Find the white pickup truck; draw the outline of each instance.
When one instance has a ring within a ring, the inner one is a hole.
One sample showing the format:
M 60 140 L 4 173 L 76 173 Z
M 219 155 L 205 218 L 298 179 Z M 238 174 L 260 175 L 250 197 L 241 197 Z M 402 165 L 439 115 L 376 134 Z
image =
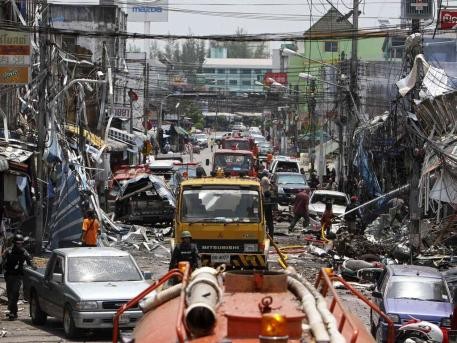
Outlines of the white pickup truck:
M 30 304 L 30 315 L 34 324 L 39 325 L 44 325 L 48 316 L 55 317 L 63 321 L 65 335 L 69 338 L 78 336 L 80 329 L 97 329 L 113 327 L 113 317 L 119 307 L 149 286 L 143 275 L 132 256 L 127 252 L 112 248 L 93 247 L 95 248 L 73 248 L 57 249 L 53 251 L 46 268 L 39 270 L 25 269 L 24 278 L 24 297 Z M 142 316 L 141 310 L 137 307 L 125 312 L 121 319 L 121 327 L 134 327 L 136 323 Z

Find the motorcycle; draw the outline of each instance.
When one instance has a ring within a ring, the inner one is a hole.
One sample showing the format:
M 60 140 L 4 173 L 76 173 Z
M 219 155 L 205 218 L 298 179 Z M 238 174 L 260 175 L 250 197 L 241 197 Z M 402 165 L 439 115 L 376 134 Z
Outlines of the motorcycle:
M 426 321 L 422 321 L 414 318 L 398 329 L 397 336 L 395 342 L 400 343 L 445 343 L 444 336 L 442 329 L 437 325 Z M 448 341 L 446 338 L 446 342 Z

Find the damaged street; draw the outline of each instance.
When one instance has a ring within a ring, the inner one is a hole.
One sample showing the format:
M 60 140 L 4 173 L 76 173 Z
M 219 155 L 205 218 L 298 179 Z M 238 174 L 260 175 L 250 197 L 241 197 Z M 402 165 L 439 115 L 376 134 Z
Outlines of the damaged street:
M 239 1 L 202 3 L 161 0 L 152 3 L 38 0 L 1 0 L 0 13 L 0 342 L 18 342 L 229 343 L 267 342 L 372 343 L 457 343 L 457 159 L 456 10 L 448 3 L 425 0 L 279 3 L 269 0 L 264 3 Z

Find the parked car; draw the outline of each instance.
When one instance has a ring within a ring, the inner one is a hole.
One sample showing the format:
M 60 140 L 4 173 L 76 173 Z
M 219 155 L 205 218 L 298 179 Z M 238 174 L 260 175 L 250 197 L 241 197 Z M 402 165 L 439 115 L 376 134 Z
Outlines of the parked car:
M 450 294 L 448 286 L 442 275 L 437 269 L 430 267 L 411 265 L 389 265 L 377 281 L 375 289 L 372 294 L 374 300 L 383 312 L 387 314 L 394 323 L 396 330 L 412 318 L 430 322 L 441 327 L 450 327 L 451 321 L 450 317 L 453 311 L 452 298 Z M 376 338 L 376 342 L 385 342 L 387 337 L 387 325 L 374 311 L 370 311 L 370 325 L 372 333 Z
M 208 138 L 206 134 L 194 134 L 193 137 L 198 145 L 201 147 L 199 148 L 208 148 Z
M 294 173 L 280 172 L 272 175 L 271 180 L 271 185 L 273 196 L 276 200 L 278 204 L 287 206 L 292 203 L 294 199 L 296 194 L 302 191 L 307 186 L 307 182 L 305 176 L 300 173 Z
M 250 127 L 248 131 L 249 131 L 250 134 L 256 134 L 261 135 L 261 131 L 259 127 Z
M 260 144 L 261 143 L 266 142 L 266 140 L 264 136 L 257 134 L 252 134 L 249 136 L 253 139 L 256 144 Z
M 332 210 L 335 216 L 340 216 L 344 214 L 349 203 L 348 197 L 345 193 L 336 191 L 326 190 L 315 190 L 311 195 L 308 210 L 309 208 L 309 214 L 311 227 L 318 228 L 320 229 L 320 220 L 325 209 L 326 203 L 332 203 Z M 341 219 L 336 219 L 333 224 L 331 231 L 335 232 L 338 230 Z
M 24 274 L 24 297 L 30 304 L 30 314 L 33 325 L 45 325 L 48 316 L 56 318 L 63 321 L 64 333 L 69 338 L 77 336 L 81 329 L 100 329 L 113 327 L 113 318 L 118 308 L 149 286 L 132 256 L 127 252 L 112 248 L 95 247 L 91 248 L 78 247 L 74 248 L 57 249 L 53 251 L 45 269 L 34 270 L 26 268 Z M 121 319 L 121 327 L 133 327 L 143 314 L 140 308 L 136 307 L 125 312 Z
M 289 158 L 290 157 L 277 157 L 276 159 L 272 161 L 270 168 L 270 173 L 275 174 L 273 173 L 282 172 L 290 172 L 299 173 L 301 170 L 301 168 L 298 160 Z
M 242 131 L 246 130 L 246 126 L 240 122 L 236 123 L 234 123 L 231 127 L 232 130 L 238 130 Z

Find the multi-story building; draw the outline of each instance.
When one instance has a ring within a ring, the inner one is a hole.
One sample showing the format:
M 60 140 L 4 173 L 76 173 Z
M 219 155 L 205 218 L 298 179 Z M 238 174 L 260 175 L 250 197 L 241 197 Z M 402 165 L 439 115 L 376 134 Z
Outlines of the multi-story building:
M 211 57 L 206 59 L 203 65 L 203 72 L 208 90 L 225 92 L 234 94 L 238 94 L 252 92 L 263 92 L 263 88 L 262 84 L 264 80 L 264 75 L 269 72 L 272 72 L 274 68 L 272 59 L 226 58 L 227 54 L 226 49 L 216 49 L 212 48 Z

